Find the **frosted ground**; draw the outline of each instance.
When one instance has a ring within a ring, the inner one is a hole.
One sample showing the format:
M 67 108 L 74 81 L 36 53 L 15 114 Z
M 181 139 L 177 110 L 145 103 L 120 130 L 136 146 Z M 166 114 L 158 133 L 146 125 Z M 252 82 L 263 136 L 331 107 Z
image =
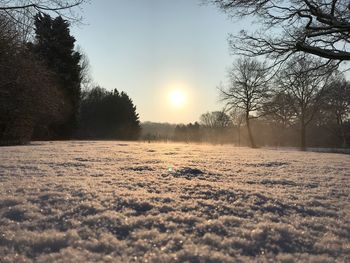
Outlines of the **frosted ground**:
M 0 148 L 0 262 L 206 262 L 350 262 L 350 155 L 260 149 L 236 148 L 229 146 L 219 146 L 176 144 L 158 144 L 119 142 L 77 142 L 34 143 L 28 146 Z

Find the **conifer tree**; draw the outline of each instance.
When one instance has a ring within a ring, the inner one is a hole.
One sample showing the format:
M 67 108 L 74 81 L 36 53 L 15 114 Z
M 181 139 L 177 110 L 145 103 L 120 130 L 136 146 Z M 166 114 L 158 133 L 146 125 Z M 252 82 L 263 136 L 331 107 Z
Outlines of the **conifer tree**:
M 139 117 L 136 111 L 136 107 L 128 95 L 124 92 L 119 93 L 118 90 L 108 91 L 100 87 L 96 87 L 86 92 L 82 100 L 80 113 L 80 124 L 79 135 L 81 139 L 122 139 L 133 140 L 138 138 L 141 131 Z
M 81 68 L 80 64 L 81 54 L 74 50 L 76 39 L 70 34 L 69 23 L 61 17 L 52 18 L 51 16 L 44 14 L 39 14 L 35 16 L 35 43 L 31 46 L 35 54 L 36 54 L 46 62 L 49 69 L 56 74 L 59 82 L 59 85 L 65 96 L 65 101 L 61 105 L 70 109 L 70 113 L 63 125 L 53 128 L 57 138 L 66 139 L 70 137 L 77 126 L 79 108 L 81 91 Z

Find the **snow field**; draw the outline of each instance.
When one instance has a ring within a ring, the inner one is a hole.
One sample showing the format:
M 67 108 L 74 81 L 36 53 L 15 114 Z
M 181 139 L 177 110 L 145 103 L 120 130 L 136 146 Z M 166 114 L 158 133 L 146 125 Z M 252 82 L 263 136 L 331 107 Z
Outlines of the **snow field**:
M 40 142 L 25 146 L 0 148 L 0 262 L 206 262 L 350 262 L 350 155 L 276 150 L 239 148 L 231 146 L 221 146 L 178 144 L 153 144 L 133 142 L 100 142 L 70 141 L 66 142 Z

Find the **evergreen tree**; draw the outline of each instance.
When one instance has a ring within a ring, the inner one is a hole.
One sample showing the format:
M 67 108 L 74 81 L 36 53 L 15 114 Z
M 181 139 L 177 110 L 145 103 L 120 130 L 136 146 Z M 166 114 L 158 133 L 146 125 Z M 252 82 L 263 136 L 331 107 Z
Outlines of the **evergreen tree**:
M 55 77 L 40 60 L 29 51 L 27 47 L 22 41 L 23 39 L 20 31 L 18 31 L 15 24 L 0 15 L 0 145 L 24 144 L 29 142 L 33 135 L 33 130 L 38 126 L 47 126 L 53 123 L 59 123 L 64 120 L 65 112 L 61 108 L 61 103 L 63 99 L 63 95 L 59 88 Z
M 82 100 L 80 113 L 81 113 L 79 134 L 81 139 L 137 139 L 141 131 L 139 117 L 136 111 L 136 108 L 129 96 L 123 92 L 119 93 L 116 89 L 111 92 L 99 87 L 97 87 L 86 93 Z
M 35 16 L 35 28 L 36 38 L 35 43 L 31 45 L 34 52 L 36 54 L 44 60 L 51 71 L 55 73 L 58 79 L 60 87 L 65 96 L 65 100 L 62 106 L 70 109 L 70 113 L 63 125 L 62 125 L 53 128 L 58 138 L 69 138 L 72 134 L 73 130 L 77 127 L 77 123 L 81 92 L 81 76 L 82 70 L 80 65 L 81 53 L 74 51 L 75 38 L 70 35 L 69 23 L 60 16 L 55 18 L 53 18 L 45 14 L 39 14 Z
M 136 111 L 136 107 L 133 103 L 131 99 L 125 92 L 121 92 L 120 96 L 121 108 L 121 116 L 123 116 L 123 121 L 122 119 L 123 126 L 121 127 L 124 131 L 124 136 L 125 138 L 136 139 L 138 138 L 140 131 L 140 124 L 139 117 Z

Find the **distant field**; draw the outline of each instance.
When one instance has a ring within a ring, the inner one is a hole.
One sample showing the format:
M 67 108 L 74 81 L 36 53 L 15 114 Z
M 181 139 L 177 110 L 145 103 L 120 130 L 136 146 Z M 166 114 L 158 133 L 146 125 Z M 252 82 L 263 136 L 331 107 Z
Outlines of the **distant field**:
M 0 262 L 223 262 L 350 262 L 350 155 L 276 150 L 238 148 L 227 146 L 117 142 L 87 142 L 73 141 L 36 143 L 28 146 L 0 148 Z

